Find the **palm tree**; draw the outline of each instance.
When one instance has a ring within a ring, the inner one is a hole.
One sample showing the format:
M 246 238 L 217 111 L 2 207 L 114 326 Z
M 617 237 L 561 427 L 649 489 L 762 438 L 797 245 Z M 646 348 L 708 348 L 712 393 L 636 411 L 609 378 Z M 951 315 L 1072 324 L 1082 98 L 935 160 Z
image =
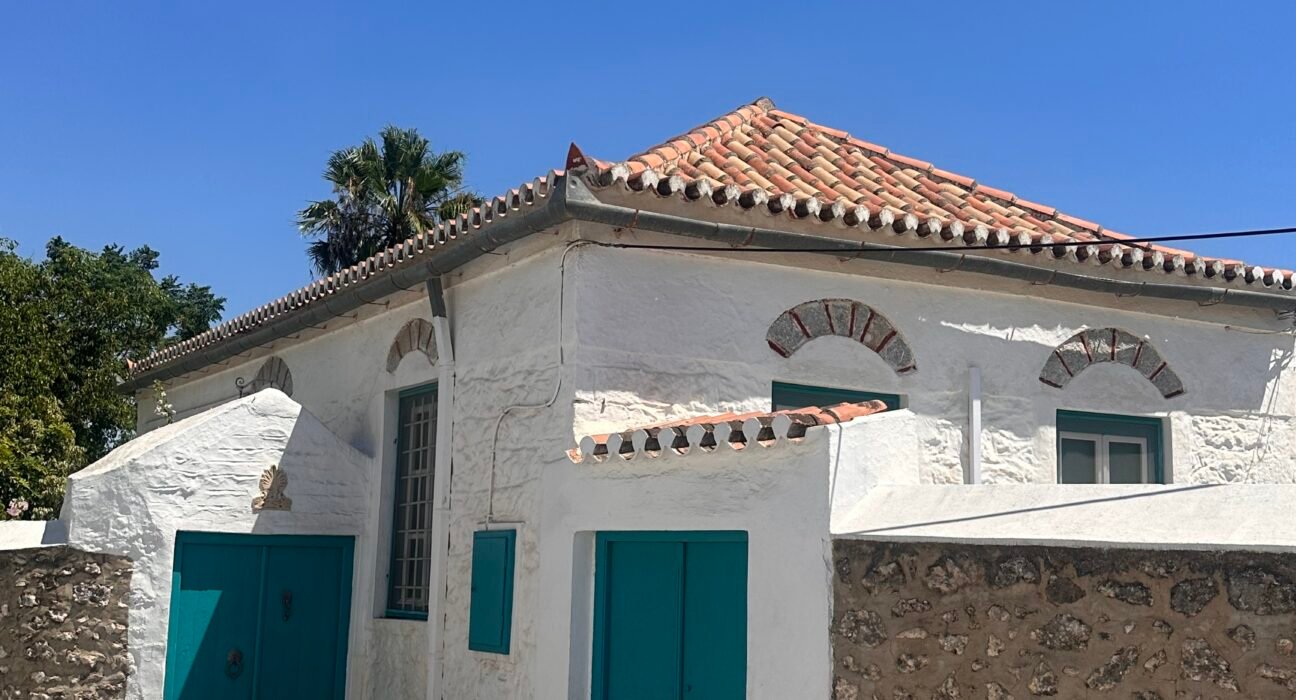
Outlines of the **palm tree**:
M 463 187 L 464 154 L 457 151 L 431 152 L 428 141 L 414 130 L 387 126 L 380 133 L 381 146 L 370 138 L 359 145 L 334 152 L 329 159 L 323 176 L 332 186 L 335 198 L 312 202 L 298 213 L 297 222 L 302 235 L 313 240 L 308 245 L 308 254 L 315 269 L 321 276 L 334 273 L 384 249 L 431 229 L 444 219 L 456 216 L 481 202 L 480 197 Z

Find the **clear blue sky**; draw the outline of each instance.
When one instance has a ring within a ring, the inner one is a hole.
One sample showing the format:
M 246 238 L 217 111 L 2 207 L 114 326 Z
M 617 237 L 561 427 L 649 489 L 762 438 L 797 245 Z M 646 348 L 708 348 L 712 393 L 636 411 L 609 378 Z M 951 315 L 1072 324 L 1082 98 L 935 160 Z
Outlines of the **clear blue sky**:
M 782 108 L 1121 231 L 1145 235 L 1296 225 L 1296 5 L 1290 2 L 896 3 L 517 3 L 443 2 L 223 3 L 7 3 L 0 27 L 0 236 L 18 239 L 22 252 L 38 256 L 47 238 L 59 234 L 82 246 L 149 244 L 161 251 L 164 271 L 209 285 L 228 298 L 227 318 L 308 282 L 310 273 L 292 217 L 305 202 L 329 195 L 319 175 L 329 151 L 358 141 L 388 123 L 416 127 L 439 147 L 467 151 L 469 185 L 491 195 L 563 164 L 569 141 L 604 159 L 620 159 L 765 94 Z M 1296 236 L 1197 244 L 1201 252 L 1296 267 Z

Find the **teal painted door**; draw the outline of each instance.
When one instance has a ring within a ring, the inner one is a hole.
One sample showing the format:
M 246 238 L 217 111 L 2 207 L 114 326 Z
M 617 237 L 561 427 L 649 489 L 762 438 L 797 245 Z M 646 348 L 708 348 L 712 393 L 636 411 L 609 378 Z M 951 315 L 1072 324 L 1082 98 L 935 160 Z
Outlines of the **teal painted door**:
M 738 700 L 746 697 L 747 534 L 739 532 L 600 532 L 597 539 L 593 696 L 595 700 Z
M 169 700 L 339 700 L 344 697 L 346 645 L 349 617 L 353 540 L 348 537 L 238 535 L 182 532 L 177 535 L 173 576 L 165 697 Z

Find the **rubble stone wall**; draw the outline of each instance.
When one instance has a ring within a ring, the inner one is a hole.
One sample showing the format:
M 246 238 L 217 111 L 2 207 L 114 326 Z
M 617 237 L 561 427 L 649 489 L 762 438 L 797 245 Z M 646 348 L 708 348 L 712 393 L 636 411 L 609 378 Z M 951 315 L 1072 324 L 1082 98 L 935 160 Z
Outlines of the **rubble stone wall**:
M 45 700 L 123 698 L 130 664 L 127 652 L 127 597 L 130 588 L 131 562 L 123 557 L 81 551 L 65 546 L 0 551 L 0 699 Z
M 949 544 L 898 544 L 836 539 L 833 618 L 834 700 L 921 700 L 1107 697 L 1140 700 L 1235 698 L 1292 698 L 1296 689 L 1296 555 L 1235 552 L 1159 551 Z

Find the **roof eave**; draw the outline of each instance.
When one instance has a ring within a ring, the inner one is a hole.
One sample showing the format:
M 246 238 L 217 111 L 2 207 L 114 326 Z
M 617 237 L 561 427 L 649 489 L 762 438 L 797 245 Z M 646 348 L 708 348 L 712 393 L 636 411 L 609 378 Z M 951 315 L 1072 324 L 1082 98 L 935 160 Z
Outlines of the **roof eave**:
M 364 279 L 331 292 L 298 309 L 289 310 L 266 322 L 224 338 L 132 375 L 118 385 L 119 392 L 131 394 L 158 381 L 166 381 L 228 359 L 297 332 L 310 328 L 401 291 L 407 290 L 464 265 L 488 253 L 538 232 L 552 228 L 572 218 L 566 208 L 568 178 L 561 174 L 554 176 L 548 195 L 540 205 L 521 212 L 498 212 L 486 223 L 468 235 L 460 235 L 432 245 L 421 255 L 414 255 Z

